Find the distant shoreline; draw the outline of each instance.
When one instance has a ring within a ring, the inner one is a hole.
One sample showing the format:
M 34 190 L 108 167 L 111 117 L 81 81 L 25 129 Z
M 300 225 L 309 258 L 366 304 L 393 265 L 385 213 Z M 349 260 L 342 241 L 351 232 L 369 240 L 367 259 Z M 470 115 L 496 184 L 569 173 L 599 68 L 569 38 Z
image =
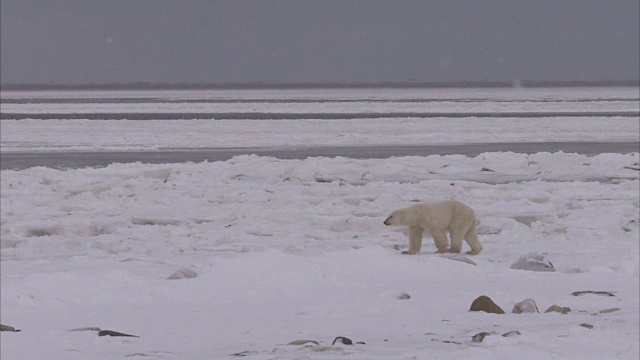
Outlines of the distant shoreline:
M 149 83 L 145 82 L 105 84 L 0 84 L 0 91 L 34 91 L 57 90 L 63 91 L 82 90 L 219 90 L 284 89 L 347 89 L 351 88 L 355 89 L 388 88 L 475 88 L 532 88 L 559 87 L 640 87 L 640 80 L 617 80 L 615 81 L 518 81 L 514 82 L 508 81 L 486 82 L 387 82 L 365 83 L 340 83 L 336 82 L 316 83 L 268 83 L 264 82 L 246 83 L 225 83 L 221 84 L 211 83 L 179 83 L 175 84 L 165 83 Z
M 448 145 L 423 145 L 325 146 L 275 148 L 180 148 L 145 150 L 130 149 L 110 151 L 97 150 L 63 151 L 0 151 L 0 170 L 21 170 L 37 166 L 42 166 L 59 169 L 70 169 L 90 167 L 104 167 L 114 163 L 136 163 L 158 164 L 213 161 L 225 161 L 240 155 L 254 155 L 286 159 L 305 159 L 311 157 L 344 157 L 358 159 L 373 159 L 409 156 L 452 155 L 457 154 L 472 157 L 488 152 L 512 152 L 530 154 L 541 152 L 557 152 L 574 153 L 592 156 L 602 153 L 618 153 L 625 154 L 639 151 L 637 142 L 511 142 L 507 143 L 483 143 Z

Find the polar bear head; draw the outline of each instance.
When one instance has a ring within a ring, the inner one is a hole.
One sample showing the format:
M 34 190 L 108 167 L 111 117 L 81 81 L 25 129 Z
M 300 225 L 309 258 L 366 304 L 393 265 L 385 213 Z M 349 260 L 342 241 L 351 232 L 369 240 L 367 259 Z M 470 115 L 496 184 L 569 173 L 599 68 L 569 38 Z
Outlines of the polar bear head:
M 385 225 L 390 226 L 416 226 L 420 221 L 423 215 L 421 210 L 415 206 L 410 207 L 396 210 L 391 213 L 384 222 Z

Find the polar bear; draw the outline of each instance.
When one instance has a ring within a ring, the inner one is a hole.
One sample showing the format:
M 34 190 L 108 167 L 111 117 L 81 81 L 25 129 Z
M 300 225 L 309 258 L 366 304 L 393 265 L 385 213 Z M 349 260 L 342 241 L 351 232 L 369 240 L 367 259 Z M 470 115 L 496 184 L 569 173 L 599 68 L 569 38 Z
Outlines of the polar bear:
M 471 248 L 468 254 L 476 255 L 483 249 L 478 239 L 476 229 L 476 216 L 473 209 L 461 202 L 450 200 L 426 204 L 421 203 L 392 212 L 383 223 L 388 226 L 409 226 L 409 249 L 402 254 L 415 254 L 420 251 L 422 243 L 422 236 L 424 231 L 431 235 L 434 240 L 437 249 L 436 253 L 442 253 L 446 252 L 459 253 L 461 250 L 463 238 Z M 450 232 L 451 242 L 451 247 L 447 250 L 448 240 L 446 231 Z

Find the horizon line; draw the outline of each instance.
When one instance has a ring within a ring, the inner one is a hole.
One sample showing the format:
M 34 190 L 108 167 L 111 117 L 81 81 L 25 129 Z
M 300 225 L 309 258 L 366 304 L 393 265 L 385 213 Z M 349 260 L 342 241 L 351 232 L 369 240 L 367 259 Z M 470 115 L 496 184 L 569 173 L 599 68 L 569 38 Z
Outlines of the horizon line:
M 187 90 L 264 89 L 268 89 L 341 88 L 459 88 L 508 88 L 565 87 L 578 87 L 601 86 L 606 87 L 627 86 L 640 87 L 640 79 L 633 80 L 579 80 L 559 81 L 553 80 L 549 81 L 527 80 L 503 81 L 469 81 L 435 82 L 399 81 L 371 82 L 297 82 L 293 83 L 267 82 L 209 83 L 204 82 L 196 83 L 189 82 L 177 83 L 155 82 L 99 83 L 42 84 L 38 83 L 12 83 L 0 84 L 0 90 L 5 91 L 69 90 L 146 90 L 155 89 L 178 90 L 182 89 Z

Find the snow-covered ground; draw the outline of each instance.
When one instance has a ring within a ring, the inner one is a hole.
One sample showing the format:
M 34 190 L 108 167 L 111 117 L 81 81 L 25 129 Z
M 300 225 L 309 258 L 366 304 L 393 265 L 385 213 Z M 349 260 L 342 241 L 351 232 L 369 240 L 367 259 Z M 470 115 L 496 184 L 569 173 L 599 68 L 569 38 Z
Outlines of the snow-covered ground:
M 1 172 L 2 323 L 22 329 L 21 333 L 1 333 L 2 359 L 107 359 L 131 357 L 178 359 L 226 358 L 238 352 L 255 359 L 394 359 L 413 358 L 482 359 L 539 358 L 633 359 L 638 357 L 639 315 L 639 239 L 638 154 L 606 154 L 590 157 L 574 154 L 539 154 L 487 153 L 474 158 L 454 155 L 367 160 L 316 158 L 294 161 L 243 155 L 225 162 L 163 165 L 121 164 L 99 169 L 58 170 L 43 168 Z M 476 266 L 435 255 L 433 243 L 427 238 L 420 256 L 399 255 L 408 244 L 404 232 L 381 224 L 388 212 L 417 200 L 460 199 L 477 210 L 480 222 L 479 232 L 485 251 L 472 258 Z M 558 271 L 544 273 L 510 269 L 510 265 L 527 252 L 542 252 Z M 470 303 L 481 294 L 492 297 L 508 314 L 469 313 Z M 538 314 L 509 314 L 514 303 L 532 297 L 542 312 Z M 141 336 L 137 338 L 98 337 L 95 332 L 67 330 L 92 326 Z M 471 336 L 482 331 L 502 333 L 517 329 L 522 335 L 513 338 L 489 337 L 482 343 L 471 343 Z M 336 336 L 346 336 L 367 345 L 327 347 Z M 192 279 L 166 280 L 173 273 L 187 267 L 199 275 Z M 596 295 L 571 296 L 572 291 L 613 291 L 615 298 Z M 321 342 L 321 347 L 282 345 L 302 338 Z M 572 308 L 570 314 L 541 313 L 553 304 Z M 608 308 L 620 308 L 617 312 L 598 314 Z M 399 300 L 401 293 L 409 293 L 411 299 Z M 581 322 L 595 326 L 591 330 L 580 326 Z
M 0 333 L 0 358 L 11 359 L 336 359 L 638 359 L 640 328 L 640 170 L 639 153 L 587 155 L 560 153 L 523 154 L 501 152 L 469 157 L 458 155 L 380 159 L 318 158 L 287 160 L 247 155 L 220 162 L 169 164 L 113 164 L 105 168 L 60 170 L 41 167 L 0 171 L 0 322 L 23 331 Z M 233 121 L 177 120 L 173 121 L 3 120 L 0 124 L 2 151 L 63 149 L 67 150 L 214 147 L 467 143 L 510 141 L 637 141 L 638 118 L 488 119 L 393 119 L 341 121 Z M 412 257 L 399 254 L 407 247 L 406 231 L 381 224 L 389 212 L 417 201 L 431 201 L 456 198 L 472 206 L 478 214 L 482 254 L 469 257 L 477 266 L 435 254 L 432 240 L 425 237 L 421 254 Z M 510 269 L 523 254 L 540 253 L 556 267 L 553 273 Z M 486 294 L 508 313 L 502 315 L 468 312 L 473 299 Z M 541 313 L 511 314 L 513 305 L 527 298 L 534 299 Z M 99 337 L 95 331 L 68 331 L 88 327 L 117 331 L 140 337 Z M 551 304 L 572 308 L 569 314 L 543 313 Z M 338 335 L 366 344 L 331 346 Z M 319 346 L 285 345 L 296 340 L 316 340 Z M 611 292 L 614 296 L 570 294 L 587 290 Z M 478 343 L 471 340 L 479 332 L 495 333 Z M 514 337 L 499 336 L 511 330 L 522 334 Z M 167 279 L 178 274 L 195 278 Z M 567 99 L 583 99 L 580 91 Z M 540 94 L 541 99 L 560 96 Z

